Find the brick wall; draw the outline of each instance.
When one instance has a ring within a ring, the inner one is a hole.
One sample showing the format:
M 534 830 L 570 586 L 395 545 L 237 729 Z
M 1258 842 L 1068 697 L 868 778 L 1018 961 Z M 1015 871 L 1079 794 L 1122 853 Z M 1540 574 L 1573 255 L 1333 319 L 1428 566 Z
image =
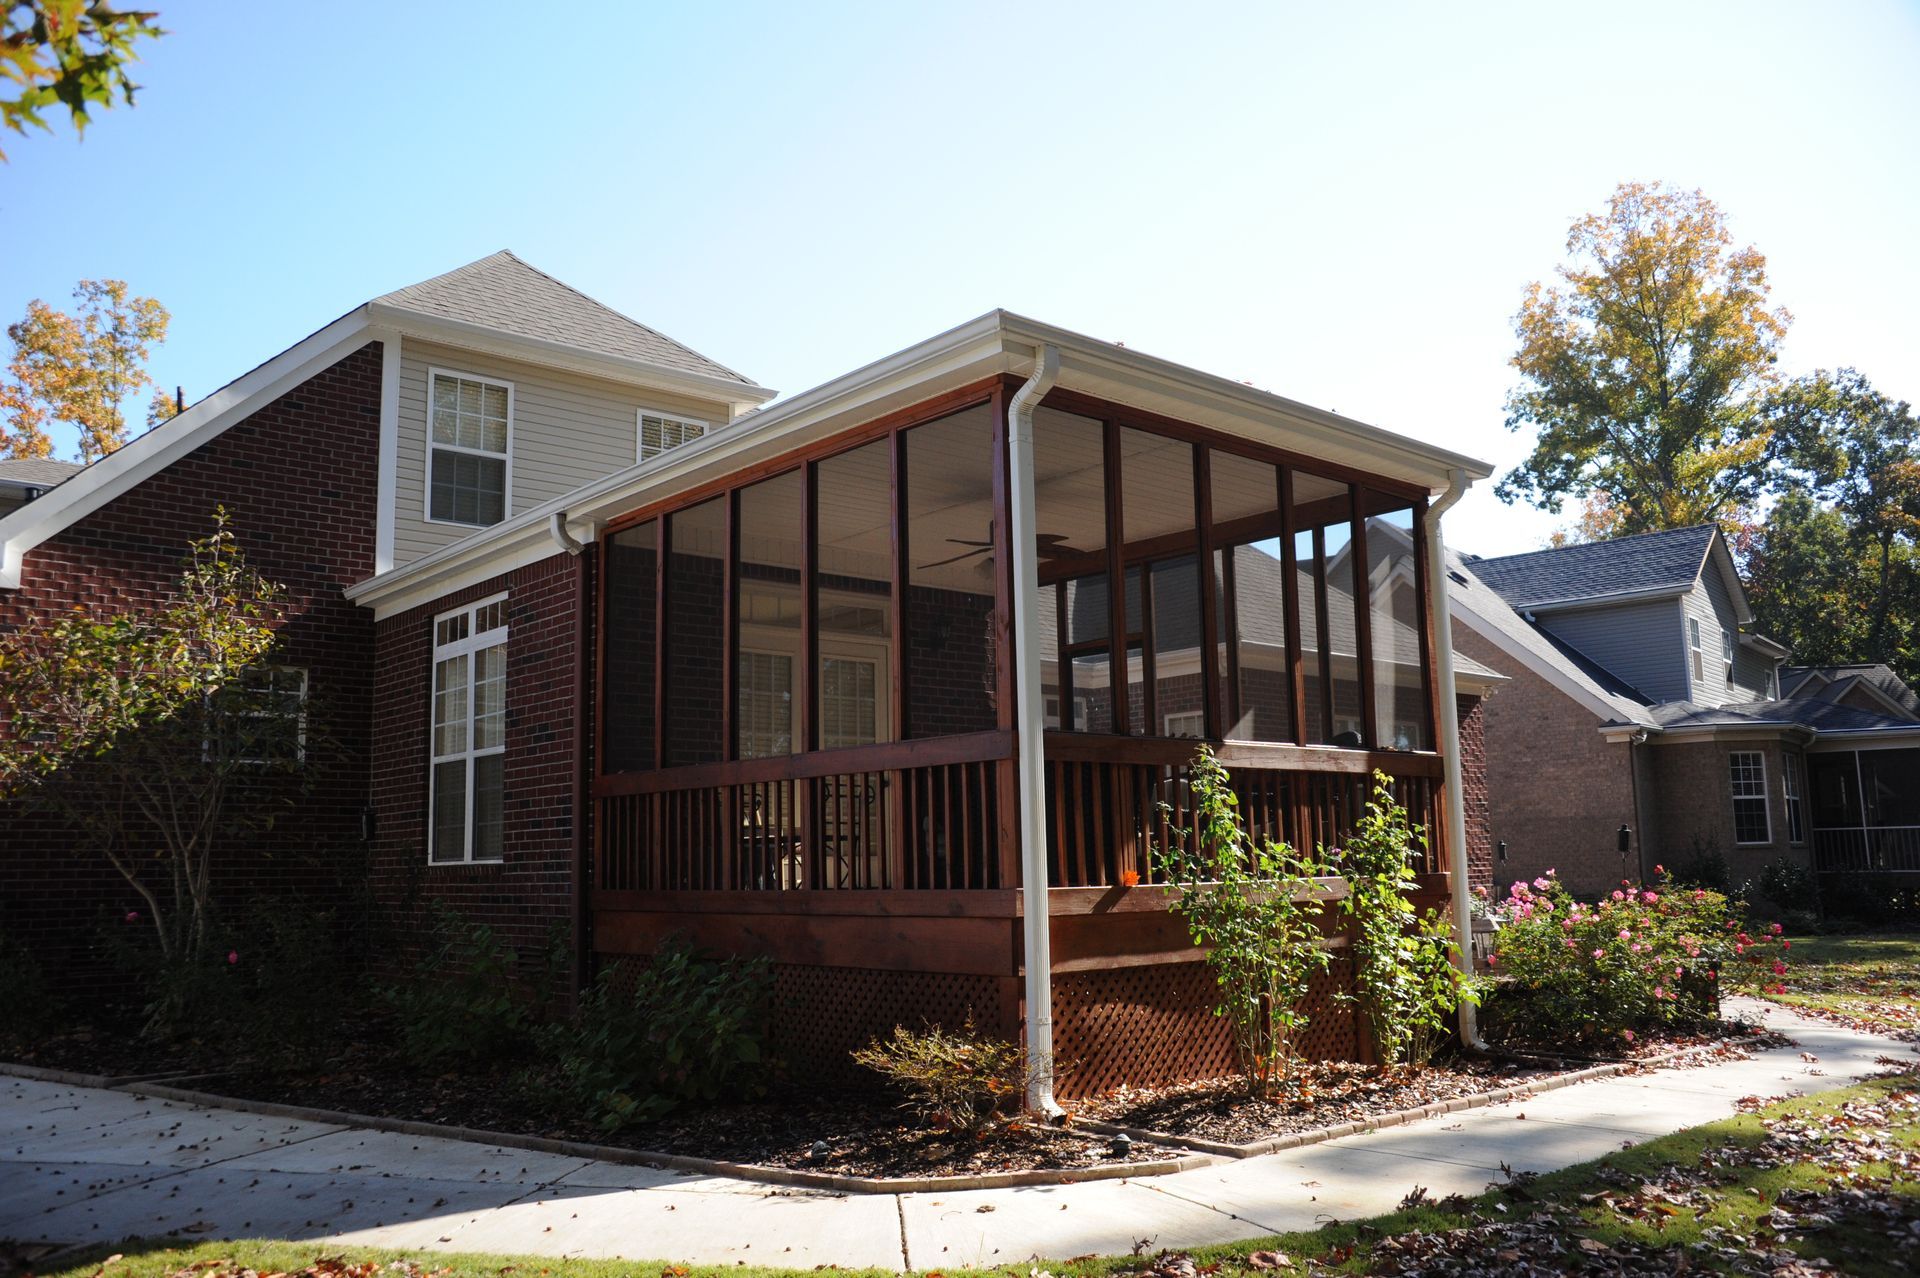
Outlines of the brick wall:
M 251 565 L 286 589 L 279 662 L 308 669 L 313 713 L 339 746 L 330 767 L 316 769 L 317 785 L 259 846 L 234 849 L 219 871 L 229 901 L 259 891 L 299 890 L 319 896 L 352 889 L 361 874 L 360 816 L 366 801 L 366 730 L 371 682 L 372 627 L 368 614 L 344 600 L 341 589 L 372 574 L 376 519 L 381 347 L 372 342 L 225 431 L 120 497 L 26 553 L 20 590 L 0 592 L 0 631 L 80 607 L 103 616 L 148 608 L 162 600 L 177 579 L 188 542 L 210 531 L 213 508 L 223 504 Z M 0 809 L 6 854 L 0 858 L 0 925 L 36 946 L 52 971 L 86 975 L 88 943 L 101 917 L 133 907 L 131 890 L 101 859 L 75 851 L 72 835 L 49 817 Z
M 1487 702 L 1480 697 L 1461 695 L 1456 698 L 1459 733 L 1469 877 L 1469 887 L 1486 886 L 1491 890 L 1494 874 L 1485 728 Z
M 590 582 L 591 556 L 556 555 L 379 622 L 375 629 L 376 678 L 372 741 L 376 833 L 370 859 L 373 894 L 399 930 L 403 952 L 423 922 L 422 906 L 435 899 L 491 926 L 527 958 L 538 958 L 556 928 L 571 925 L 574 901 L 574 784 L 577 760 L 575 657 L 583 618 L 583 586 Z M 503 857 L 498 863 L 429 865 L 427 832 L 428 764 L 433 621 L 436 614 L 504 592 L 508 595 L 506 739 Z
M 1806 862 L 1809 849 L 1790 845 L 1782 781 L 1784 761 L 1779 740 L 1658 741 L 1647 750 L 1653 787 L 1649 802 L 1658 817 L 1658 840 L 1648 842 L 1648 864 L 1661 863 L 1672 869 L 1683 867 L 1698 854 L 1717 852 L 1724 857 L 1735 883 L 1755 876 L 1766 863 L 1784 856 Z M 1739 846 L 1734 837 L 1729 753 L 1733 751 L 1760 751 L 1765 763 L 1771 842 Z
M 1628 746 L 1603 740 L 1596 715 L 1462 624 L 1453 631 L 1457 650 L 1511 678 L 1486 700 L 1482 713 L 1485 742 L 1488 839 L 1507 843 L 1507 861 L 1490 863 L 1494 879 L 1502 886 L 1518 879 L 1531 880 L 1552 867 L 1576 894 L 1590 894 L 1614 886 L 1622 873 L 1615 832 L 1622 823 L 1637 827 Z

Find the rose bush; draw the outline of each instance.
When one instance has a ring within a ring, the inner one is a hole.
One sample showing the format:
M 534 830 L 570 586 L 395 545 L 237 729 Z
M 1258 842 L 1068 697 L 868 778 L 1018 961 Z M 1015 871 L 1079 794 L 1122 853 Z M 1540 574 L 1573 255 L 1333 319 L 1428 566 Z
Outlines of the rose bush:
M 1551 872 L 1530 882 L 1513 882 L 1503 899 L 1483 906 L 1498 928 L 1487 962 L 1497 983 L 1489 1001 L 1489 1026 L 1511 1041 L 1565 1044 L 1631 1041 L 1648 1030 L 1692 1028 L 1717 1019 L 1719 974 L 1736 963 L 1758 965 L 1776 981 L 1785 976 L 1786 943 L 1777 924 L 1756 934 L 1743 927 L 1741 905 L 1715 890 L 1676 886 L 1658 866 L 1653 883 L 1637 885 L 1627 881 L 1594 902 L 1577 901 Z

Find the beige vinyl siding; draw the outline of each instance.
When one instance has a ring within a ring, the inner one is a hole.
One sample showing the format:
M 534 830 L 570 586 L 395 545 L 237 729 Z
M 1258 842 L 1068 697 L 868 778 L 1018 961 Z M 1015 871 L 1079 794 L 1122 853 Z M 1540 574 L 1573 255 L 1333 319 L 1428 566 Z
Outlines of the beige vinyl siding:
M 723 403 L 649 391 L 525 363 L 407 339 L 403 342 L 400 374 L 396 468 L 395 566 L 400 566 L 475 531 L 470 526 L 433 523 L 426 520 L 427 381 L 431 369 L 510 382 L 514 392 L 511 434 L 511 486 L 507 507 L 509 515 L 522 512 L 605 475 L 634 465 L 637 457 L 637 415 L 640 408 L 717 425 L 728 422 L 731 409 Z

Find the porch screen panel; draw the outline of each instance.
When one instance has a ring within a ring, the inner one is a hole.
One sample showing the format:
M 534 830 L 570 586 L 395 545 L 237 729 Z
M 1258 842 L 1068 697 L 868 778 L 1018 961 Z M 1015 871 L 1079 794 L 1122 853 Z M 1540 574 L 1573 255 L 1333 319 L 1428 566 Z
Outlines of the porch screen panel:
M 994 634 L 995 576 L 993 489 L 994 424 L 991 409 L 984 403 L 907 431 L 904 440 L 907 475 L 905 521 L 909 569 L 905 599 L 907 736 L 926 737 L 987 731 L 996 727 Z
M 1431 750 L 1427 675 L 1421 663 L 1420 624 L 1416 574 L 1424 569 L 1413 560 L 1412 511 L 1410 504 L 1369 514 L 1366 544 L 1369 563 L 1365 604 L 1369 614 L 1374 697 L 1373 722 L 1378 728 L 1378 745 L 1399 750 Z
M 1351 504 L 1348 485 L 1297 470 L 1294 474 L 1294 521 L 1297 565 L 1296 594 L 1300 610 L 1306 719 L 1303 743 L 1360 746 L 1365 740 L 1358 679 L 1356 610 L 1347 551 L 1351 529 Z
M 643 771 L 654 769 L 657 523 L 651 521 L 616 533 L 606 540 L 604 716 L 604 772 Z
M 822 749 L 892 741 L 891 697 L 897 695 L 898 681 L 892 667 L 892 513 L 889 444 L 883 439 L 822 460 L 817 467 L 818 564 L 814 610 L 821 662 L 814 683 Z
M 1860 752 L 1858 757 L 1867 810 L 1866 825 L 1878 827 L 1920 827 L 1920 749 L 1883 749 Z
M 663 764 L 668 767 L 720 762 L 724 753 L 723 705 L 725 652 L 724 601 L 726 538 L 725 499 L 717 498 L 669 516 L 666 571 Z
M 1215 449 L 1210 452 L 1212 500 L 1216 539 L 1220 542 L 1222 595 L 1231 599 L 1231 608 L 1223 607 L 1222 643 L 1231 650 L 1223 653 L 1228 694 L 1225 738 L 1269 742 L 1295 741 L 1287 672 L 1286 609 L 1299 606 L 1296 593 L 1285 579 L 1279 538 L 1278 475 L 1275 466 Z
M 1119 429 L 1121 511 L 1124 537 L 1123 557 L 1130 566 L 1126 579 L 1128 730 L 1138 736 L 1192 735 L 1195 714 L 1205 723 L 1206 696 L 1199 561 L 1191 551 L 1197 544 L 1193 445 L 1127 426 Z
M 738 653 L 735 680 L 735 749 L 738 759 L 793 754 L 798 736 L 797 680 L 803 661 L 800 590 L 804 551 L 802 516 L 803 478 L 797 469 L 743 489 L 739 495 L 739 561 L 736 572 Z
M 1044 406 L 1036 410 L 1034 423 L 1036 542 L 1041 588 L 1036 630 L 1040 641 L 1046 727 L 1103 733 L 1114 731 L 1114 700 L 1111 694 L 1111 602 L 1107 574 L 1107 488 L 1104 424 L 1098 421 Z

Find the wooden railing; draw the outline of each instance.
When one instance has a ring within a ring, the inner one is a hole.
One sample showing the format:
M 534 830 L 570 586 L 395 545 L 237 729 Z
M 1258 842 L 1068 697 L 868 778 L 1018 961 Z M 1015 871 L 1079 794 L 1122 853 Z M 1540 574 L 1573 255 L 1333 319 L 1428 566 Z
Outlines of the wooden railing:
M 1156 850 L 1190 845 L 1194 822 L 1190 779 L 1195 743 L 1052 732 L 1046 740 L 1050 883 L 1064 887 L 1111 886 L 1129 871 L 1143 884 L 1162 881 Z M 1375 768 L 1392 775 L 1395 795 L 1415 827 L 1429 831 L 1429 847 L 1414 868 L 1423 874 L 1442 870 L 1437 840 L 1441 765 L 1436 755 L 1228 743 L 1216 751 L 1230 773 L 1242 818 L 1253 838 L 1280 841 L 1311 850 L 1336 846 L 1363 813 Z
M 991 889 L 1018 882 L 1001 822 L 1011 816 L 1011 733 L 983 733 L 602 777 L 596 783 L 597 888 L 616 891 Z
M 1816 828 L 1813 832 L 1814 867 L 1819 872 L 1887 873 L 1920 873 L 1920 826 L 1901 826 Z

